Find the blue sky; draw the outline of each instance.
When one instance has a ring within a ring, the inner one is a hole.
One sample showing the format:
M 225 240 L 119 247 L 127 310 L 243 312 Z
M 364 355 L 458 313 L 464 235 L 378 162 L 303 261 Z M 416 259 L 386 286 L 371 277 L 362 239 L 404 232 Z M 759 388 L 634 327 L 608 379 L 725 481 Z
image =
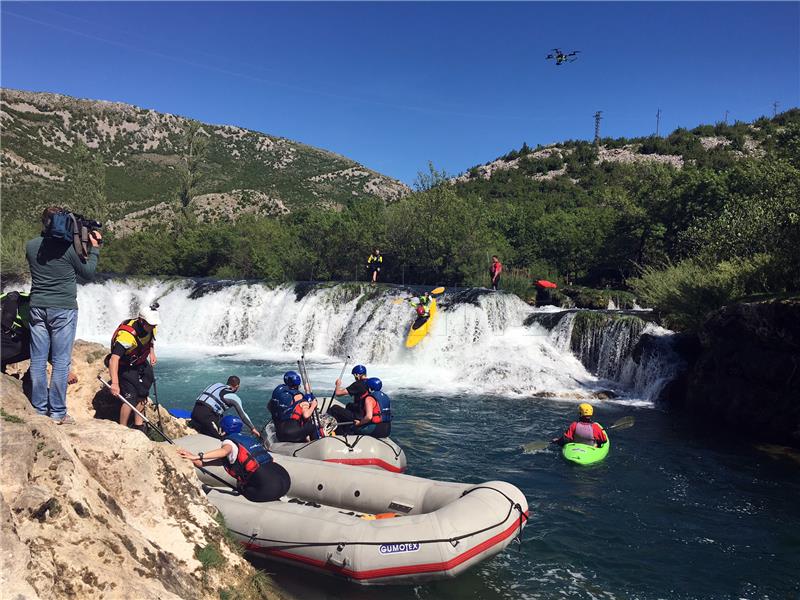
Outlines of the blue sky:
M 429 160 L 452 175 L 492 159 L 526 142 L 531 146 L 569 139 L 592 139 L 594 111 L 603 110 L 603 136 L 646 136 L 655 130 L 657 108 L 662 109 L 661 132 L 720 121 L 728 109 L 730 120 L 750 120 L 772 112 L 772 102 L 779 101 L 779 110 L 800 105 L 800 3 L 690 2 L 660 3 L 455 3 L 26 3 L 2 2 L 2 86 L 20 89 L 55 92 L 79 97 L 121 101 L 214 123 L 238 125 L 335 151 L 410 184 Z M 543 58 L 554 47 L 582 52 L 578 61 L 558 67 Z

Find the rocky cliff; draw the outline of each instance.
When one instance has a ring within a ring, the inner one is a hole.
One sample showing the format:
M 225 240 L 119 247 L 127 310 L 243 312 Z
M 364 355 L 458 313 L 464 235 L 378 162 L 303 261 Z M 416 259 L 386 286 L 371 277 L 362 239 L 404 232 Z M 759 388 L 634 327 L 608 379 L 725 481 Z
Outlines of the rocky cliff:
M 672 404 L 711 423 L 719 424 L 729 432 L 732 439 L 745 436 L 764 441 L 800 447 L 800 299 L 737 304 L 725 307 L 711 315 L 699 333 L 699 343 L 689 354 L 691 365 L 685 377 L 676 383 L 685 390 L 671 389 Z
M 191 464 L 179 459 L 173 446 L 152 441 L 138 431 L 124 428 L 112 421 L 95 417 L 111 406 L 96 379 L 106 350 L 99 345 L 77 342 L 72 365 L 80 380 L 68 392 L 68 411 L 78 422 L 73 425 L 57 425 L 48 418 L 36 415 L 22 391 L 21 381 L 3 374 L 0 404 L 0 448 L 2 452 L 0 495 L 0 547 L 0 595 L 4 598 L 121 598 L 144 599 L 211 598 L 279 598 L 286 597 L 239 555 L 237 547 L 229 542 L 216 510 L 206 501 Z M 165 413 L 161 416 L 169 436 L 180 436 L 186 427 Z

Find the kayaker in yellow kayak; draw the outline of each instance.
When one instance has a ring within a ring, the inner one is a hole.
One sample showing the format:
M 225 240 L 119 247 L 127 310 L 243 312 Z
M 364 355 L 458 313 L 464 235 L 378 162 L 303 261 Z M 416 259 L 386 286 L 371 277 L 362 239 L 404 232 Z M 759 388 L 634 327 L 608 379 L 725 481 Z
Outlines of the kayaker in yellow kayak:
M 568 443 L 578 443 L 588 445 L 594 447 L 600 447 L 609 441 L 603 429 L 598 424 L 593 422 L 593 407 L 587 403 L 581 403 L 578 407 L 579 419 L 571 424 L 561 437 L 552 439 L 552 443 L 558 444 L 562 446 Z
M 418 316 L 422 318 L 427 319 L 430 315 L 431 304 L 432 298 L 430 292 L 427 291 L 418 297 L 413 297 L 408 300 L 414 306 Z

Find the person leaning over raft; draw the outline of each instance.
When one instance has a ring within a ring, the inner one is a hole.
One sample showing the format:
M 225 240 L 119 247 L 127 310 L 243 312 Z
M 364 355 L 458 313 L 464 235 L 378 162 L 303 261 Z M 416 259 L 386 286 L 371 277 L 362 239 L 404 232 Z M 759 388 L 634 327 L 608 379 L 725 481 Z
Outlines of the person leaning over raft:
M 607 436 L 601 427 L 596 423 L 592 423 L 593 407 L 587 403 L 582 403 L 578 406 L 579 416 L 579 420 L 572 423 L 561 437 L 553 439 L 552 443 L 558 444 L 563 446 L 568 443 L 578 443 L 588 445 L 594 447 L 600 447 L 607 442 Z
M 227 384 L 215 383 L 207 387 L 197 398 L 191 415 L 191 419 L 197 430 L 202 434 L 214 437 L 221 438 L 220 420 L 227 409 L 232 408 L 238 413 L 239 417 L 246 425 L 254 436 L 260 437 L 260 433 L 242 407 L 242 401 L 236 393 L 240 387 L 240 378 L 232 374 L 227 380 Z
M 294 371 L 287 371 L 284 376 L 284 383 L 276 387 L 267 406 L 275 425 L 276 435 L 280 442 L 303 442 L 320 438 L 320 433 L 312 418 L 318 404 L 312 394 L 304 394 L 298 389 L 302 382 L 300 375 Z
M 30 318 L 30 370 L 32 387 L 31 403 L 38 415 L 48 415 L 59 424 L 71 424 L 76 421 L 67 413 L 66 392 L 78 317 L 77 288 L 77 278 L 90 281 L 94 279 L 102 236 L 96 230 L 89 235 L 90 246 L 85 263 L 75 249 L 73 243 L 52 237 L 54 224 L 65 212 L 59 207 L 52 206 L 42 212 L 43 231 L 40 237 L 29 240 L 26 244 L 26 255 L 31 275 Z M 53 368 L 48 387 L 47 366 L 48 356 L 52 359 Z
M 232 415 L 227 415 L 221 419 L 220 425 L 225 435 L 220 448 L 203 453 L 194 454 L 184 449 L 179 449 L 180 456 L 189 460 L 197 467 L 208 465 L 222 465 L 226 472 L 237 481 L 237 490 L 247 499 L 253 502 L 267 502 L 277 500 L 288 492 L 291 482 L 288 472 L 281 466 L 275 462 L 260 440 L 240 433 L 244 424 L 241 419 Z
M 379 249 L 375 248 L 372 254 L 368 257 L 367 264 L 367 270 L 371 272 L 371 281 L 373 284 L 377 282 L 377 279 L 380 273 L 383 262 L 383 258 L 380 254 Z
M 149 307 L 141 308 L 137 318 L 123 321 L 114 332 L 111 343 L 111 352 L 107 363 L 111 380 L 111 391 L 115 396 L 121 394 L 141 412 L 147 399 L 154 377 L 152 366 L 156 364 L 156 356 L 154 348 L 156 328 L 160 321 L 156 303 Z M 132 410 L 128 404 L 121 402 L 119 420 L 120 425 L 128 426 Z M 142 419 L 138 414 L 134 414 L 134 427 L 146 433 L 146 427 Z

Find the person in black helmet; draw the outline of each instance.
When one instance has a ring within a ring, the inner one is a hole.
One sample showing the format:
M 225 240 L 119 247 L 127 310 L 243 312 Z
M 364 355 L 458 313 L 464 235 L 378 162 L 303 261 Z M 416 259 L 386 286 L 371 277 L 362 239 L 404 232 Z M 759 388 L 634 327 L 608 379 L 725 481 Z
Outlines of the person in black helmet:
M 303 442 L 316 439 L 320 436 L 319 430 L 312 417 L 317 407 L 317 401 L 312 394 L 305 394 L 299 389 L 302 382 L 300 375 L 294 371 L 287 371 L 284 376 L 284 383 L 276 387 L 268 404 L 268 408 L 273 420 L 278 440 L 282 442 Z

